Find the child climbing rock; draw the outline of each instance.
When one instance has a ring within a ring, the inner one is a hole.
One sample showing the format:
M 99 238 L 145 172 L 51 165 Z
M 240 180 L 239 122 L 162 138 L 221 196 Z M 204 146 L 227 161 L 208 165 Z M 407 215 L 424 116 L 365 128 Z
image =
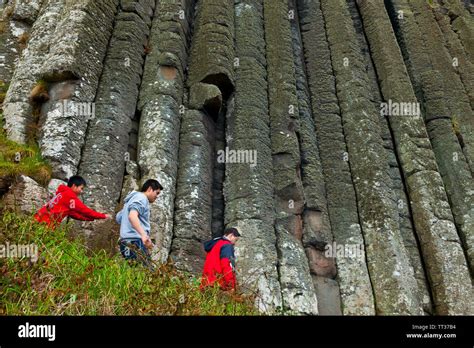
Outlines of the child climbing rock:
M 201 289 L 207 286 L 213 286 L 217 281 L 222 290 L 235 290 L 236 286 L 235 269 L 235 264 L 234 245 L 241 235 L 236 228 L 229 228 L 225 230 L 223 237 L 216 238 L 204 243 L 204 247 L 207 254 L 204 267 L 201 284 Z
M 34 217 L 38 222 L 46 224 L 54 230 L 67 216 L 77 220 L 90 221 L 98 219 L 110 219 L 112 216 L 98 212 L 86 206 L 78 197 L 82 192 L 87 182 L 80 176 L 72 176 L 68 181 L 67 185 L 60 185 L 54 197 L 36 213 Z

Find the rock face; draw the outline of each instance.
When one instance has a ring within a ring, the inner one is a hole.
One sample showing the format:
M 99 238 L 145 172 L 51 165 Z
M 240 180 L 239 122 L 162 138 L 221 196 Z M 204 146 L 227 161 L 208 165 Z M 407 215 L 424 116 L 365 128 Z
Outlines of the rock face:
M 12 185 L 7 193 L 3 198 L 3 204 L 8 209 L 28 214 L 37 210 L 42 207 L 49 198 L 48 191 L 32 179 L 26 176 L 21 175 Z
M 236 245 L 238 290 L 254 294 L 257 307 L 263 312 L 315 315 L 365 315 L 474 314 L 472 281 L 474 253 L 474 12 L 468 1 L 454 0 L 419 1 L 397 0 L 55 0 L 17 1 L 0 2 L 0 83 L 9 86 L 2 108 L 7 137 L 20 143 L 38 143 L 43 156 L 52 164 L 54 178 L 46 191 L 24 176 L 6 194 L 3 202 L 29 213 L 34 202 L 41 206 L 58 184 L 75 173 L 84 176 L 89 185 L 82 199 L 93 208 L 113 214 L 131 190 L 138 190 L 145 179 L 156 178 L 165 188 L 152 207 L 151 222 L 155 259 L 200 276 L 205 257 L 202 242 L 221 235 L 226 227 L 237 227 L 243 235 Z M 94 240 L 105 231 L 102 224 L 81 224 L 84 234 Z

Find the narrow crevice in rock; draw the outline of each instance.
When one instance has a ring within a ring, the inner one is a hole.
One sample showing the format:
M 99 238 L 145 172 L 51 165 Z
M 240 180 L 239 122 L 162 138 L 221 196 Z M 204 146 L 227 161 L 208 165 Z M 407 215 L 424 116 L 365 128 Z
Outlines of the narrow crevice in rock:
M 211 229 L 213 238 L 222 236 L 225 228 L 224 221 L 224 217 L 225 203 L 223 193 L 223 187 L 225 175 L 225 155 L 220 156 L 217 154 L 225 154 L 227 146 L 225 137 L 227 113 L 232 117 L 232 109 L 228 110 L 227 105 L 224 104 L 217 117 L 215 128 L 215 136 L 214 153 L 216 154 L 214 163 L 212 189 L 212 216 Z

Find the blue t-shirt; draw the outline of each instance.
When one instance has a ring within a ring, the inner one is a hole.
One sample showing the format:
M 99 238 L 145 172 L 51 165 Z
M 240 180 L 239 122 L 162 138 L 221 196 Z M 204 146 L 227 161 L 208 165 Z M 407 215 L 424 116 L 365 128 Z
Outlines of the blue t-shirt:
M 141 239 L 141 235 L 133 228 L 130 222 L 129 217 L 130 212 L 133 210 L 137 211 L 140 224 L 149 236 L 150 232 L 150 204 L 145 194 L 141 192 L 133 191 L 127 195 L 124 202 L 125 204 L 122 210 L 118 213 L 116 217 L 116 221 L 120 224 L 120 238 L 136 238 Z

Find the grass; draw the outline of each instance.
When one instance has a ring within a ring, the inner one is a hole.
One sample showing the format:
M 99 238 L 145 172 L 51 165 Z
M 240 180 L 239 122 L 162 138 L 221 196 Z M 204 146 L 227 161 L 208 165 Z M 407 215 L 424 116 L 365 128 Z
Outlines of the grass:
M 3 129 L 3 118 L 0 112 L 0 177 L 9 177 L 14 178 L 20 175 L 24 175 L 29 176 L 41 184 L 46 185 L 51 177 L 51 169 L 45 160 L 41 158 L 40 151 L 36 144 L 29 145 L 19 144 L 8 139 Z
M 9 84 L 2 80 L 0 80 L 0 104 L 3 104 L 9 87 Z
M 465 145 L 464 142 L 463 137 L 460 130 L 459 120 L 458 120 L 457 116 L 452 116 L 451 121 L 451 123 L 453 131 L 455 134 L 462 149 Z
M 39 103 L 37 104 L 43 103 L 49 100 L 48 89 L 48 84 L 47 82 L 43 80 L 39 80 L 33 88 L 30 94 L 30 99 L 32 103 Z
M 69 226 L 62 226 L 54 232 L 32 221 L 31 217 L 5 212 L 0 222 L 0 245 L 12 244 L 16 243 L 21 245 L 34 244 L 38 246 L 39 256 L 37 263 L 27 259 L 0 258 L 0 314 L 5 315 L 254 315 L 258 314 L 254 308 L 253 301 L 250 297 L 225 293 L 216 288 L 211 288 L 204 291 L 199 291 L 199 279 L 178 271 L 168 265 L 161 266 L 152 272 L 137 264 L 129 264 L 118 255 L 111 257 L 104 252 L 90 252 L 80 240 L 70 240 L 66 237 Z
M 0 11 L 0 34 L 4 34 L 7 30 L 7 28 L 9 24 L 10 19 L 14 11 L 14 5 L 12 4 L 10 4 L 3 9 L 3 11 Z
M 3 18 L 9 20 L 12 15 L 14 11 L 14 5 L 10 4 L 12 5 L 6 6 L 3 12 Z
M 439 4 L 436 2 L 434 1 L 436 0 L 427 0 L 428 5 L 432 8 L 439 8 Z
M 22 34 L 17 38 L 17 40 L 19 44 L 20 49 L 23 50 L 27 47 L 30 36 L 28 32 L 26 32 Z
M 455 116 L 454 115 L 451 119 L 452 128 L 456 135 L 458 135 L 460 134 L 460 130 L 458 118 Z

